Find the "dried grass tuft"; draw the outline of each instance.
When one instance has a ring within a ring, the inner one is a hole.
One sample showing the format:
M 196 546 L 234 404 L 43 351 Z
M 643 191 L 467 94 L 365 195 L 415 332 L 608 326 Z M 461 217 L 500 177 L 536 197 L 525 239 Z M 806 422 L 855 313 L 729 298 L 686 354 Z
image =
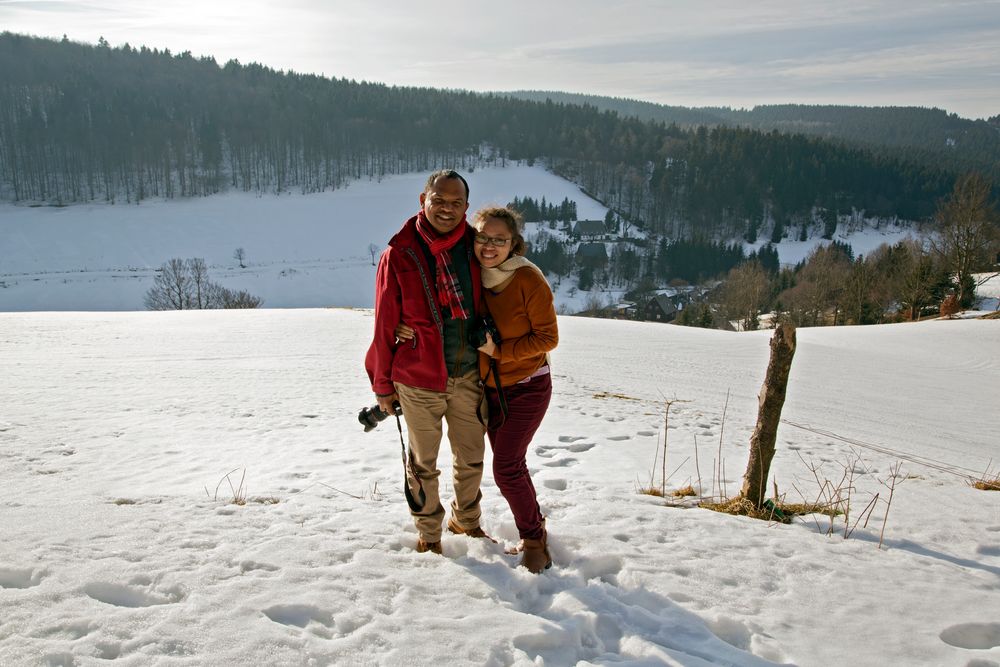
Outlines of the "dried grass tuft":
M 720 502 L 706 502 L 698 505 L 703 508 L 732 515 L 742 516 L 779 523 L 790 523 L 793 517 L 814 514 L 824 514 L 832 517 L 843 513 L 831 507 L 810 503 L 790 503 L 767 501 L 763 507 L 758 508 L 746 498 L 741 496 L 737 496 Z
M 971 486 L 979 490 L 990 491 L 1000 491 L 1000 475 L 990 478 L 985 477 L 971 482 Z

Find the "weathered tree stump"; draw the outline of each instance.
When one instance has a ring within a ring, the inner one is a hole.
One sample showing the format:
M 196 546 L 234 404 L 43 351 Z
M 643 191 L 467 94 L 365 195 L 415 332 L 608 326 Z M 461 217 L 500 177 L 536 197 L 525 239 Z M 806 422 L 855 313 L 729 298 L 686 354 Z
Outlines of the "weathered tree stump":
M 747 468 L 743 478 L 741 496 L 751 502 L 757 508 L 761 508 L 765 497 L 770 466 L 774 455 L 777 430 L 786 394 L 786 390 L 790 369 L 796 346 L 795 326 L 788 324 L 783 324 L 777 327 L 770 343 L 770 358 L 763 386 L 759 395 L 759 406 L 757 423 L 750 440 L 750 452 Z

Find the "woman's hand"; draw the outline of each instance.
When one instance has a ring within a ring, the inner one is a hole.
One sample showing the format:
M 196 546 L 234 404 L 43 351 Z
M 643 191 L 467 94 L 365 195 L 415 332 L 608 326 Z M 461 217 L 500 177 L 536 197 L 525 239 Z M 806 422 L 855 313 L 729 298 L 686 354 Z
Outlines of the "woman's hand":
M 477 349 L 480 351 L 491 357 L 494 357 L 497 351 L 497 347 L 494 342 L 490 333 L 488 331 L 486 334 L 486 342 L 481 346 Z
M 410 341 L 415 338 L 415 330 L 404 323 L 400 322 L 395 328 L 394 333 L 397 342 Z

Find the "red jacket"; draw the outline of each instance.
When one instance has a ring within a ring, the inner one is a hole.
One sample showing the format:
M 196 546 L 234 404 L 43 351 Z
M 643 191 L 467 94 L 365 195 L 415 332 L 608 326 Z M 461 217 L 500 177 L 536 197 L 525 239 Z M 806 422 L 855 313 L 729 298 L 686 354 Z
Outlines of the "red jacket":
M 418 235 L 415 216 L 410 218 L 389 242 L 389 246 L 380 259 L 376 275 L 374 337 L 365 359 L 365 365 L 375 394 L 386 395 L 395 392 L 393 382 L 443 392 L 447 387 L 448 374 L 444 357 L 443 316 L 437 300 L 435 282 L 435 267 L 427 262 L 428 253 Z M 474 311 L 481 312 L 481 271 L 478 262 L 472 260 L 471 265 Z M 415 330 L 415 340 L 396 344 L 394 330 L 401 321 Z M 469 249 L 473 247 L 474 229 L 466 223 L 466 242 Z

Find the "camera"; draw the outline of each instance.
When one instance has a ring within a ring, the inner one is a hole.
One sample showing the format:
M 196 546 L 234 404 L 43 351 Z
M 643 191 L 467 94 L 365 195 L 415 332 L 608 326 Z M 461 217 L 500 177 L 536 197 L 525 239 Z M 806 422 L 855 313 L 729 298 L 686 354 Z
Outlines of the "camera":
M 387 418 L 391 415 L 398 416 L 402 416 L 402 409 L 399 401 L 394 401 L 392 405 L 393 409 L 392 413 L 384 412 L 377 404 L 371 407 L 363 408 L 359 413 L 358 420 L 364 427 L 364 432 L 368 432 L 377 427 L 379 423 Z
M 492 338 L 494 344 L 499 345 L 501 341 L 500 334 L 493 319 L 488 315 L 484 315 L 476 318 L 474 325 L 469 331 L 469 342 L 473 347 L 478 348 L 485 344 L 487 339 L 487 332 Z

